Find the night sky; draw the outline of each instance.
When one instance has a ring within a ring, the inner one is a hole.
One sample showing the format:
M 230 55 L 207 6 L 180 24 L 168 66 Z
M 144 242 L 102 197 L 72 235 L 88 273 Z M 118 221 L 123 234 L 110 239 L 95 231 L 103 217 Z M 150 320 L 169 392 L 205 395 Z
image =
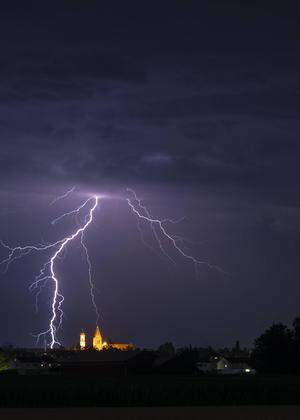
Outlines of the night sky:
M 89 1 L 11 2 L 0 7 L 0 143 L 0 237 L 11 245 L 54 241 L 69 233 L 75 225 L 70 218 L 52 227 L 50 221 L 63 212 L 72 210 L 91 194 L 108 194 L 101 202 L 86 238 L 94 268 L 94 277 L 99 291 L 97 298 L 101 312 L 100 327 L 106 337 L 114 341 L 132 342 L 139 346 L 155 347 L 166 340 L 176 345 L 219 346 L 232 345 L 238 338 L 242 345 L 251 345 L 256 337 L 275 320 L 290 324 L 295 316 L 300 316 L 300 267 L 299 263 L 300 229 L 300 200 L 299 187 L 300 165 L 300 47 L 299 13 L 294 2 L 275 3 L 259 1 Z M 31 347 L 35 342 L 31 335 L 47 328 L 50 311 L 51 284 L 43 290 L 37 315 L 34 308 L 35 297 L 27 290 L 45 258 L 37 253 L 14 262 L 0 278 L 0 342 Z M 63 330 L 59 336 L 64 346 L 74 345 L 82 328 L 91 336 L 95 327 L 95 318 L 90 299 L 85 262 L 78 241 L 70 246 L 57 268 L 65 297 Z M 178 224 L 169 226 L 170 232 L 186 237 L 190 254 L 218 266 L 228 274 L 203 266 L 196 277 L 194 266 L 171 250 L 176 266 L 152 252 L 141 243 L 136 220 L 124 200 L 126 187 L 134 188 L 155 217 L 186 218 Z M 50 206 L 51 200 L 76 185 L 75 194 Z M 0 257 L 4 259 L 8 251 L 1 248 Z

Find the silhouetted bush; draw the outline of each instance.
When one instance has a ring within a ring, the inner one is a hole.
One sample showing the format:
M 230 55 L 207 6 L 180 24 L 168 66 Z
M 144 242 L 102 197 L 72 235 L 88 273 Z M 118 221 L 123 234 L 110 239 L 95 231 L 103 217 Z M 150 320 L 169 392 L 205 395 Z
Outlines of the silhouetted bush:
M 292 330 L 281 324 L 273 324 L 270 328 L 265 331 L 262 335 L 255 340 L 255 346 L 252 355 L 253 364 L 257 371 L 263 373 L 293 373 L 297 372 L 298 368 L 297 364 L 298 354 L 299 351 L 296 346 L 295 336 Z

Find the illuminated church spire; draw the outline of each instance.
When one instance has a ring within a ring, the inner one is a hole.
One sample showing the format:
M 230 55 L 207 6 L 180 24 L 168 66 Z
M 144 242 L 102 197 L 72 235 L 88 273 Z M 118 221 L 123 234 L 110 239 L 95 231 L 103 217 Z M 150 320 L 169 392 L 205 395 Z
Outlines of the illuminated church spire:
M 103 346 L 103 342 L 102 338 L 98 325 L 97 325 L 95 333 L 93 339 L 93 348 L 97 350 L 102 350 Z

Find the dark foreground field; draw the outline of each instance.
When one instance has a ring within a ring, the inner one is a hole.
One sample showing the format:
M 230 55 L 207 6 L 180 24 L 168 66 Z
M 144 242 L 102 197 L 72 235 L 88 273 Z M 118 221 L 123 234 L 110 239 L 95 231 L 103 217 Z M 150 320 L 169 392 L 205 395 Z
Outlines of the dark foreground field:
M 161 407 L 109 408 L 63 408 L 51 409 L 47 408 L 21 409 L 0 409 L 0 418 L 4 420 L 19 420 L 23 419 L 38 420 L 81 420 L 84 418 L 88 419 L 103 420 L 197 420 L 201 419 L 206 420 L 299 420 L 300 416 L 300 406 L 279 406 L 275 407 L 265 406 L 242 406 L 238 407 Z
M 268 377 L 264 376 L 244 377 L 218 377 L 171 375 L 142 375 L 119 378 L 108 378 L 96 376 L 53 375 L 35 376 L 0 375 L 0 407 L 69 407 L 80 406 L 84 407 L 119 406 L 198 406 L 221 405 L 300 405 L 300 376 L 286 376 Z

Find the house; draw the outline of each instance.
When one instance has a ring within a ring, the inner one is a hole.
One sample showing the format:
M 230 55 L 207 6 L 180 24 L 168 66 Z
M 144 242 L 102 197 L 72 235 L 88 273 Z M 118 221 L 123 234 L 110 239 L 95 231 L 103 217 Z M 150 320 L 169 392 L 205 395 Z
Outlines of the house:
M 196 365 L 199 372 L 206 373 L 213 373 L 223 375 L 227 375 L 256 374 L 255 369 L 249 366 L 249 359 L 240 357 L 222 357 L 216 356 L 208 360 L 199 361 Z

